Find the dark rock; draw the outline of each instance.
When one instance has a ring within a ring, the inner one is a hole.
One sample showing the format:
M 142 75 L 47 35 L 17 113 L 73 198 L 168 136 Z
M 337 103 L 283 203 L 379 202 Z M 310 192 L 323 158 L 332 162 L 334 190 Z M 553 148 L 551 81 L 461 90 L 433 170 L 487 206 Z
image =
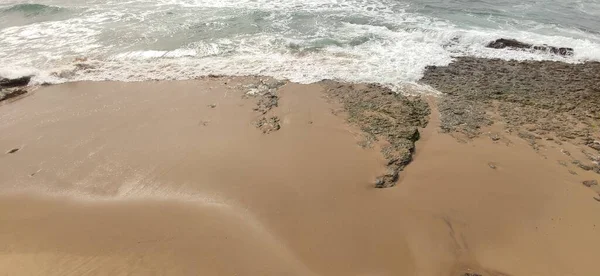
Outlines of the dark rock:
M 530 44 L 523 43 L 513 39 L 504 39 L 502 38 L 497 40 L 493 41 L 486 45 L 487 48 L 501 49 L 509 47 L 510 48 L 530 48 L 533 46 Z
M 544 51 L 549 52 L 553 54 L 564 56 L 572 56 L 574 53 L 574 49 L 569 47 L 557 47 L 545 45 L 536 45 L 538 46 L 533 46 L 533 49 L 539 51 Z
M 588 171 L 592 170 L 592 166 L 589 166 L 584 164 L 577 160 L 572 161 L 573 164 L 586 171 Z
M 20 89 L 12 89 L 0 90 L 0 102 L 3 101 L 25 94 L 28 92 L 27 90 L 18 88 Z
M 215 108 L 218 106 L 215 104 L 210 104 L 208 105 L 207 106 L 207 107 L 211 108 Z
M 578 175 L 575 171 L 569 170 L 569 173 L 573 175 Z
M 15 148 L 10 150 L 6 153 L 8 154 L 12 154 L 15 153 L 20 150 L 19 148 Z
M 594 168 L 591 166 L 587 165 L 580 163 L 576 165 L 583 170 L 588 171 L 590 171 Z
M 582 149 L 581 152 L 591 161 L 595 162 L 599 162 L 600 160 L 600 155 L 593 154 L 589 152 L 584 149 Z
M 475 273 L 464 273 L 463 276 L 482 276 L 481 274 Z
M 506 39 L 503 38 L 493 41 L 485 46 L 489 48 L 500 49 L 508 48 L 510 49 L 531 50 L 549 52 L 553 54 L 564 56 L 571 56 L 574 54 L 574 50 L 572 48 L 564 47 L 558 47 L 546 45 L 537 45 L 529 44 L 518 41 L 514 39 Z
M 595 140 L 595 141 L 588 143 L 587 145 L 591 148 L 596 149 L 594 150 L 600 151 L 600 141 Z
M 597 186 L 598 185 L 598 181 L 596 180 L 587 180 L 582 182 L 584 186 L 585 185 L 587 187 Z
M 0 77 L 0 88 L 8 88 L 19 87 L 28 85 L 31 79 L 31 76 L 26 76 L 22 77 L 13 79 L 5 78 Z

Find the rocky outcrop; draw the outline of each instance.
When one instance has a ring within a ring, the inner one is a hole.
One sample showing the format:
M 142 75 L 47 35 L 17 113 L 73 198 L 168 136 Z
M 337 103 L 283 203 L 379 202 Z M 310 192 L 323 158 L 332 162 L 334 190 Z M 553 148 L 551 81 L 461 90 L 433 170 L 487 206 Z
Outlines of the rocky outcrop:
M 513 39 L 506 39 L 503 38 L 493 41 L 485 46 L 489 48 L 500 49 L 504 49 L 505 48 L 517 50 L 527 50 L 534 51 L 547 52 L 558 55 L 565 56 L 571 56 L 574 54 L 574 50 L 572 48 L 564 47 L 558 47 L 546 45 L 535 45 L 521 42 L 517 40 Z
M 583 143 L 592 145 L 598 139 L 594 137 L 595 129 L 600 119 L 600 62 L 589 62 L 581 64 L 572 64 L 548 61 L 512 61 L 466 57 L 460 57 L 448 66 L 442 67 L 431 66 L 427 68 L 421 82 L 428 84 L 443 93 L 440 102 L 440 110 L 442 117 L 442 129 L 449 132 L 456 131 L 475 136 L 479 133 L 479 128 L 489 124 L 492 118 L 486 111 L 492 111 L 498 114 L 510 130 L 531 132 L 537 136 L 556 137 L 562 140 L 579 140 Z
M 0 77 L 0 89 L 3 88 L 8 88 L 19 87 L 28 85 L 31 79 L 31 76 L 26 76 L 12 79 L 8 78 L 4 78 Z
M 417 128 L 427 126 L 428 116 L 430 112 L 428 104 L 419 97 L 410 97 L 399 94 L 381 86 L 375 85 L 346 84 L 333 81 L 324 81 L 320 83 L 326 90 L 326 95 L 330 98 L 341 103 L 348 115 L 347 120 L 361 129 L 366 137 L 364 145 L 368 146 L 376 141 L 382 142 L 382 153 L 387 160 L 388 171 L 383 175 L 377 178 L 374 185 L 377 188 L 386 188 L 395 186 L 398 180 L 400 172 L 411 162 L 415 149 L 415 142 L 421 137 Z
M 0 102 L 25 94 L 27 90 L 21 87 L 28 85 L 30 81 L 31 77 L 27 76 L 26 77 L 14 78 L 15 79 L 4 78 L 0 77 Z
M 558 144 L 567 141 L 577 145 L 584 145 L 596 151 L 596 154 L 586 154 L 591 163 L 579 162 L 575 165 L 584 170 L 600 173 L 600 161 L 597 157 L 600 153 L 600 133 L 597 126 L 600 121 L 600 62 L 588 62 L 580 64 L 573 64 L 551 61 L 512 61 L 467 57 L 460 57 L 448 66 L 442 67 L 431 66 L 427 68 L 421 81 L 444 93 L 439 100 L 442 131 L 465 134 L 469 139 L 478 136 L 482 127 L 489 125 L 493 121 L 505 126 L 506 132 L 513 132 L 528 142 L 535 150 L 539 149 L 538 142 L 543 139 Z

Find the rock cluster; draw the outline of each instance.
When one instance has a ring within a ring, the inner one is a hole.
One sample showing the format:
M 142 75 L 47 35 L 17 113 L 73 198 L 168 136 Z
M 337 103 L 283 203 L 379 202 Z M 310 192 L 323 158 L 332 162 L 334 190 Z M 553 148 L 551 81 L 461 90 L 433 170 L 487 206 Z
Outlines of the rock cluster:
M 377 85 L 346 84 L 333 81 L 323 81 L 319 83 L 325 88 L 327 96 L 341 103 L 348 115 L 347 119 L 350 123 L 359 127 L 367 137 L 367 145 L 374 141 L 383 141 L 382 152 L 387 161 L 388 170 L 386 174 L 379 177 L 375 182 L 375 188 L 385 188 L 395 186 L 399 177 L 399 173 L 411 162 L 415 149 L 415 143 L 420 137 L 418 127 L 426 127 L 430 110 L 428 105 L 421 97 L 409 97 L 394 92 L 387 88 Z
M 261 114 L 258 120 L 253 124 L 265 134 L 267 134 L 279 130 L 281 127 L 279 117 L 275 116 L 268 117 L 265 115 L 278 106 L 279 98 L 277 91 L 280 87 L 286 84 L 286 82 L 272 79 L 260 79 L 257 84 L 250 84 L 247 88 L 251 89 L 245 94 L 248 96 L 257 98 L 257 103 L 253 110 Z

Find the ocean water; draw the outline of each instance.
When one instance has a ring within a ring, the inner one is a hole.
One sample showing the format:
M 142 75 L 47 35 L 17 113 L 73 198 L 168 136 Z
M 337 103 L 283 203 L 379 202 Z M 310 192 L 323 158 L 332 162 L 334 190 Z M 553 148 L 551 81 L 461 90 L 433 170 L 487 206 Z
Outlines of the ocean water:
M 304 83 L 330 79 L 358 82 L 376 82 L 394 87 L 417 82 L 427 65 L 447 65 L 454 57 L 469 56 L 509 59 L 560 60 L 568 62 L 581 62 L 600 59 L 600 0 L 580 0 L 570 1 L 548 0 L 265 0 L 51 0 L 26 1 L 0 0 L 0 76 L 34 75 L 34 83 L 56 83 L 81 80 L 113 80 L 132 81 L 162 79 L 188 79 L 209 74 L 241 75 L 260 74 Z M 525 42 L 575 48 L 574 56 L 565 58 L 545 53 L 488 49 L 486 43 L 499 38 L 514 38 Z

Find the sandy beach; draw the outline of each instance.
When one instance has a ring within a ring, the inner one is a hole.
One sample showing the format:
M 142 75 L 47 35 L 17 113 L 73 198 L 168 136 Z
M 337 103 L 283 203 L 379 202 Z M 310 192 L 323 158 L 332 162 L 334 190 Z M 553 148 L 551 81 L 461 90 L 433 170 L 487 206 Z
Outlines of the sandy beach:
M 411 163 L 400 171 L 396 186 L 385 189 L 374 189 L 375 182 L 391 168 L 380 139 L 365 147 L 365 128 L 353 118 L 345 102 L 328 93 L 331 83 L 299 84 L 255 77 L 211 77 L 188 81 L 134 82 L 82 82 L 43 87 L 2 103 L 0 107 L 0 168 L 0 275 L 460 275 L 597 275 L 596 256 L 600 255 L 600 205 L 597 185 L 583 185 L 581 181 L 599 178 L 597 174 L 569 162 L 581 157 L 581 145 L 540 140 L 538 150 L 516 133 L 504 132 L 502 124 L 491 124 L 480 129 L 481 135 L 467 139 L 440 131 L 439 95 L 424 97 L 431 109 L 426 128 L 420 127 Z M 265 90 L 277 96 L 265 98 Z
M 287 276 L 599 276 L 600 236 L 600 0 L 561 1 L 419 0 L 0 0 L 0 276 L 130 275 Z

